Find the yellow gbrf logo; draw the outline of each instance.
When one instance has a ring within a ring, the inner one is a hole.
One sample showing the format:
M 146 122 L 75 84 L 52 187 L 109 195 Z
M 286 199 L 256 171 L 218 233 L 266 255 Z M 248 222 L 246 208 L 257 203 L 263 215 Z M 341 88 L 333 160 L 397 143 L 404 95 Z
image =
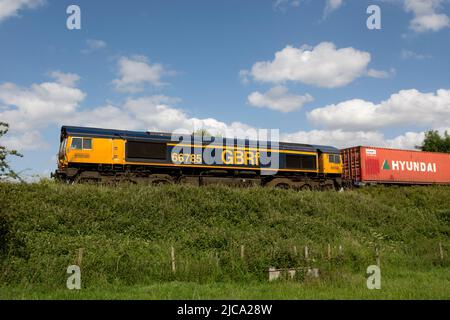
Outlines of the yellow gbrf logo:
M 222 151 L 222 155 L 221 157 L 223 164 L 230 165 L 235 165 L 256 166 L 260 166 L 260 152 L 256 151 L 252 151 L 234 150 L 226 149 Z

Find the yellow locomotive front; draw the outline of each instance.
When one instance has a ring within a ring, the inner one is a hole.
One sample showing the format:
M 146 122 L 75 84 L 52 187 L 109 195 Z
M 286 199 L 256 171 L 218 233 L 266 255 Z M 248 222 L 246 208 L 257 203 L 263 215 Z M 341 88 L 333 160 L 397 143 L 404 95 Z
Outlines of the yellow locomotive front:
M 340 154 L 332 153 L 334 154 L 326 153 L 322 153 L 319 158 L 319 171 L 324 174 L 327 175 L 342 175 L 343 169 L 342 161 L 341 156 Z
M 54 176 L 63 180 L 71 180 L 81 170 L 92 170 L 95 172 L 102 168 L 108 168 L 113 169 L 115 165 L 124 165 L 124 155 L 125 141 L 119 137 L 106 137 L 81 134 L 79 133 L 73 134 L 64 127 L 61 132 L 60 147 L 58 155 L 58 169 Z

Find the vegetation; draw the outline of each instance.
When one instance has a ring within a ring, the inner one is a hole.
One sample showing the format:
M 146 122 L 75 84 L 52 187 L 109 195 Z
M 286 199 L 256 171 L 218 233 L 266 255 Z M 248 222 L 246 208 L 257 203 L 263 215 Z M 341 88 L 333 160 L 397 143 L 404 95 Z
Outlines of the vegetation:
M 204 129 L 199 129 L 195 130 L 192 134 L 194 136 L 206 137 L 210 137 L 212 136 L 209 132 L 208 130 Z
M 4 146 L 0 145 L 0 180 L 10 179 L 14 179 L 21 180 L 19 174 L 14 171 L 10 166 L 7 160 L 7 156 L 15 156 L 22 157 L 22 155 L 15 150 L 10 150 Z M 0 138 L 7 134 L 9 127 L 8 123 L 0 122 Z
M 450 136 L 446 130 L 443 136 L 440 135 L 438 131 L 432 130 L 430 131 L 429 131 L 425 134 L 425 138 L 422 146 L 419 147 L 420 150 L 430 152 L 437 152 L 450 153 Z
M 357 298 L 450 298 L 450 187 L 374 187 L 345 192 L 301 192 L 257 188 L 235 189 L 224 187 L 154 186 L 128 186 L 112 187 L 88 185 L 68 185 L 43 182 L 35 184 L 0 183 L 0 298 L 90 298 L 217 299 L 240 298 L 246 299 Z M 295 267 L 302 268 L 320 268 L 320 279 L 310 279 L 301 268 L 294 280 L 269 283 L 267 271 L 270 266 L 281 268 Z M 82 262 L 82 291 L 74 292 L 66 289 L 67 267 L 77 262 L 78 248 L 84 248 Z M 366 268 L 376 263 L 375 247 L 380 251 L 382 278 L 382 291 L 371 291 L 366 288 Z M 171 246 L 175 248 L 176 272 L 172 273 Z M 302 248 L 309 246 L 310 258 L 305 260 Z M 328 243 L 331 249 L 331 260 L 328 255 Z M 440 246 L 444 255 L 441 259 Z

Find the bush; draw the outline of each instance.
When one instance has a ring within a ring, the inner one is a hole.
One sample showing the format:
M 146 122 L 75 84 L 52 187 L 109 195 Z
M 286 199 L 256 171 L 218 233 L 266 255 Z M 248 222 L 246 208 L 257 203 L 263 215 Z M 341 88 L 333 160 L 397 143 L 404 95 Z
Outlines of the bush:
M 78 248 L 84 248 L 83 264 L 83 285 L 87 287 L 112 283 L 129 285 L 171 280 L 200 282 L 231 281 L 267 281 L 268 267 L 319 267 L 329 279 L 335 279 L 337 274 L 363 274 L 368 265 L 375 263 L 375 247 L 379 246 L 384 264 L 400 268 L 407 266 L 418 270 L 440 264 L 448 265 L 448 259 L 440 261 L 437 245 L 441 241 L 445 248 L 449 248 L 450 221 L 450 187 L 369 188 L 341 193 L 333 192 L 300 192 L 257 188 L 235 189 L 224 187 L 156 186 L 130 186 L 110 187 L 87 185 L 65 185 L 46 182 L 41 184 L 0 184 L 0 197 L 3 203 L 0 218 L 0 237 L 3 260 L 0 271 L 0 281 L 9 284 L 44 284 L 51 287 L 63 287 L 67 278 L 66 267 L 76 261 Z M 177 273 L 171 271 L 171 246 L 175 248 Z M 305 244 L 309 247 L 311 258 L 306 262 L 303 254 Z M 328 243 L 332 249 L 332 259 L 328 259 Z M 244 258 L 241 258 L 241 246 L 244 246 Z

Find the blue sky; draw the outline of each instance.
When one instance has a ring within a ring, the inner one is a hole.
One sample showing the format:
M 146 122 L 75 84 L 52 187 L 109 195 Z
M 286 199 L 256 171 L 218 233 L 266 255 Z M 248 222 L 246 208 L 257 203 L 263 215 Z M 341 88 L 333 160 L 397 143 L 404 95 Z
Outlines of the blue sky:
M 137 130 L 164 130 L 205 128 L 214 133 L 239 136 L 255 128 L 280 129 L 282 139 L 303 143 L 329 144 L 340 147 L 363 144 L 404 148 L 411 148 L 420 143 L 425 129 L 450 129 L 450 22 L 450 2 L 446 0 L 365 0 L 189 1 L 102 1 L 0 0 L 0 121 L 10 122 L 11 130 L 2 142 L 23 152 L 25 157 L 11 162 L 17 170 L 29 169 L 26 174 L 46 174 L 55 169 L 60 126 L 66 124 Z M 81 30 L 68 30 L 66 9 L 71 3 L 81 7 Z M 381 8 L 381 30 L 368 30 L 366 8 L 373 3 Z

